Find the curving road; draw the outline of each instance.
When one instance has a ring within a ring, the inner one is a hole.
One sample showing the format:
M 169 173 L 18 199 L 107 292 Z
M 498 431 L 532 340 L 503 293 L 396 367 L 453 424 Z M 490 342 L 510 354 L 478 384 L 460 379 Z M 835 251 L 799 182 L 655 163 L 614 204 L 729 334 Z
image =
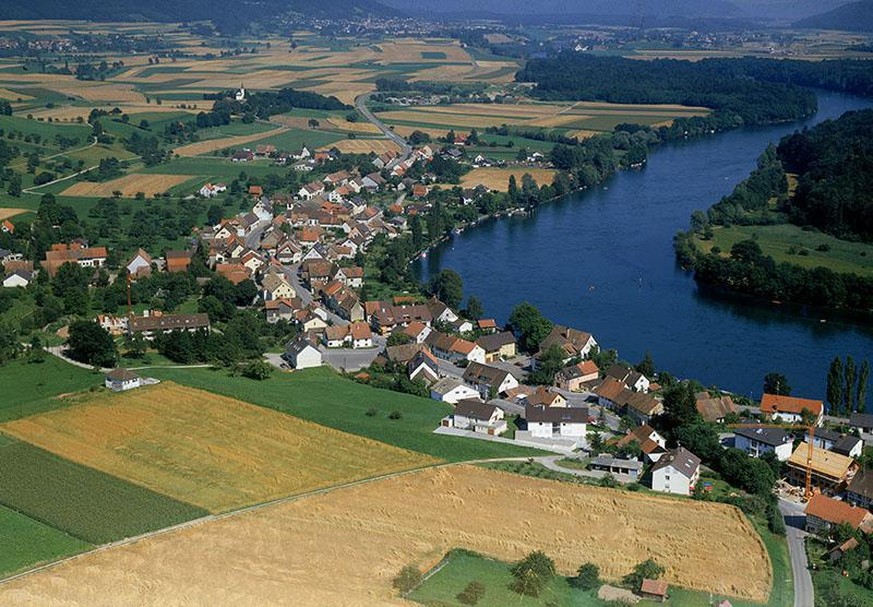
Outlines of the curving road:
M 409 158 L 412 153 L 412 148 L 409 143 L 386 125 L 375 117 L 373 113 L 365 106 L 372 93 L 365 93 L 355 98 L 355 107 L 367 120 L 374 125 L 389 139 L 397 144 L 401 147 L 401 154 L 385 167 L 390 169 Z
M 814 607 L 814 591 L 805 548 L 805 539 L 807 535 L 804 529 L 805 514 L 803 506 L 790 501 L 779 499 L 779 509 L 785 519 L 786 529 L 786 540 L 788 545 L 794 582 L 794 607 Z

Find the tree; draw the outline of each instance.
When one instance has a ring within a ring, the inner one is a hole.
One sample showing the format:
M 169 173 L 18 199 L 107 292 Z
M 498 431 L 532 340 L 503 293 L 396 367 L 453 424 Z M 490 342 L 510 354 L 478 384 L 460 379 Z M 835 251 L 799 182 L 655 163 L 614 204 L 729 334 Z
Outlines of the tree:
M 223 218 L 224 212 L 223 208 L 220 205 L 214 204 L 208 208 L 207 215 L 207 221 L 209 225 L 213 226 L 218 224 L 221 220 Z
M 460 305 L 463 299 L 463 287 L 461 278 L 454 270 L 444 269 L 431 278 L 429 286 L 430 293 L 439 299 L 449 307 L 455 309 Z
M 11 325 L 4 323 L 0 323 L 0 365 L 4 364 L 9 361 L 17 357 L 21 346 L 18 337 L 16 329 Z
M 393 586 L 401 592 L 401 594 L 405 594 L 416 588 L 422 582 L 422 574 L 419 569 L 411 565 L 405 565 L 393 580 Z
M 866 410 L 866 400 L 870 369 L 868 360 L 864 360 L 861 365 L 858 377 L 858 382 L 856 394 L 856 400 L 857 402 L 856 411 L 863 414 Z
M 484 314 L 484 309 L 480 300 L 476 296 L 472 295 L 468 299 L 467 306 L 464 313 L 467 318 L 471 320 L 478 320 L 482 318 Z
M 676 428 L 674 432 L 674 437 L 678 443 L 700 457 L 707 462 L 717 461 L 723 450 L 716 431 L 711 425 L 702 421 L 698 421 L 693 423 Z
M 461 604 L 474 606 L 485 594 L 485 586 L 477 580 L 475 580 L 468 583 L 462 591 L 456 597 Z
M 644 375 L 648 378 L 651 378 L 655 375 L 656 371 L 655 367 L 651 353 L 647 351 L 642 361 L 636 365 L 635 369 L 640 373 Z
M 69 328 L 69 337 L 67 341 L 68 355 L 75 360 L 94 366 L 111 367 L 117 363 L 117 351 L 114 341 L 108 332 L 103 329 L 95 322 L 83 320 L 72 322 Z
M 791 388 L 785 376 L 776 372 L 771 372 L 764 376 L 763 392 L 767 394 L 782 395 L 791 395 Z
M 599 572 L 599 567 L 593 563 L 585 563 L 578 568 L 576 576 L 569 578 L 570 585 L 581 590 L 592 590 L 600 585 Z
M 247 364 L 243 371 L 243 376 L 260 381 L 267 379 L 272 375 L 273 367 L 268 363 L 262 360 L 257 360 Z
M 841 359 L 836 356 L 831 363 L 828 371 L 827 380 L 827 399 L 830 409 L 832 415 L 840 415 L 843 405 L 843 390 L 845 379 Z
M 665 568 L 650 558 L 637 564 L 632 572 L 628 574 L 623 578 L 623 582 L 635 590 L 638 590 L 644 579 L 659 579 L 665 572 Z
M 556 344 L 552 344 L 537 360 L 535 370 L 529 374 L 528 379 L 530 383 L 542 385 L 551 385 L 554 381 L 555 374 L 563 368 L 566 354 L 564 350 Z
M 844 406 L 843 410 L 847 413 L 854 411 L 856 403 L 855 389 L 856 375 L 856 368 L 854 358 L 850 355 L 847 356 L 844 371 Z
M 683 426 L 700 422 L 701 418 L 696 406 L 694 387 L 691 382 L 685 381 L 666 389 L 664 393 L 664 405 L 663 424 L 666 430 L 670 431 Z
M 509 324 L 520 340 L 520 347 L 527 352 L 536 352 L 540 344 L 552 330 L 553 324 L 541 314 L 539 310 L 530 303 L 524 302 L 514 307 L 509 319 Z
M 412 337 L 408 334 L 402 331 L 398 330 L 390 334 L 387 340 L 387 346 L 393 346 L 407 344 L 412 342 Z
M 730 483 L 756 495 L 767 496 L 771 494 L 776 477 L 773 471 L 767 463 L 755 458 L 751 458 L 742 450 L 731 448 L 723 451 L 720 459 L 719 466 L 722 476 Z
M 41 340 L 36 334 L 31 340 L 28 355 L 28 363 L 41 363 L 45 362 L 47 356 Z
M 534 551 L 512 566 L 510 571 L 514 579 L 509 586 L 512 590 L 520 594 L 537 597 L 543 588 L 555 575 L 555 562 L 542 551 Z

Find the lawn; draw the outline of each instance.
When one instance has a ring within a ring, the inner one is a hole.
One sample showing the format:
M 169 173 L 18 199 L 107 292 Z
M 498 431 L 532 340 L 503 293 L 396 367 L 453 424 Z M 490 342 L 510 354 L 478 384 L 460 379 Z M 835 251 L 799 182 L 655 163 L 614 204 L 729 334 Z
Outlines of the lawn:
M 806 231 L 792 224 L 778 224 L 765 226 L 751 226 L 713 227 L 713 240 L 705 241 L 695 238 L 695 243 L 705 251 L 710 251 L 713 246 L 719 246 L 723 255 L 729 254 L 731 247 L 739 241 L 750 239 L 756 240 L 765 255 L 772 256 L 777 263 L 786 262 L 807 268 L 823 266 L 839 273 L 854 273 L 862 276 L 873 277 L 873 246 L 864 243 L 847 241 L 816 231 Z M 826 251 L 819 251 L 819 247 L 830 248 Z M 792 247 L 795 252 L 788 253 Z
M 469 582 L 478 581 L 484 585 L 485 591 L 483 598 L 476 603 L 477 607 L 502 607 L 508 605 L 520 607 L 535 607 L 553 605 L 573 605 L 579 607 L 600 607 L 607 604 L 597 598 L 594 591 L 587 592 L 571 588 L 565 577 L 557 576 L 544 588 L 539 597 L 530 597 L 519 594 L 509 589 L 509 585 L 512 580 L 509 564 L 484 557 L 474 553 L 462 550 L 455 550 L 448 554 L 438 570 L 410 595 L 411 600 L 430 606 L 464 606 L 456 597 Z
M 246 145 L 253 149 L 259 145 L 273 144 L 278 150 L 290 151 L 298 150 L 305 145 L 311 150 L 317 148 L 329 145 L 345 138 L 335 133 L 316 130 L 291 129 L 280 134 L 253 141 Z
M 81 552 L 90 548 L 90 544 L 5 507 L 0 506 L 0 545 L 3 549 L 0 553 L 0 579 L 36 565 Z
M 433 431 L 453 408 L 448 405 L 431 400 L 391 391 L 377 389 L 345 379 L 325 367 L 291 373 L 275 373 L 270 379 L 258 382 L 242 377 L 233 377 L 220 370 L 200 369 L 151 369 L 150 375 L 282 411 L 313 422 L 450 461 L 532 455 L 540 454 L 535 450 L 478 440 L 434 435 Z M 401 414 L 401 419 L 390 420 L 387 416 L 395 410 Z M 371 408 L 377 412 L 373 415 L 366 415 Z
M 11 361 L 0 367 L 0 382 L 3 386 L 3 397 L 0 401 L 0 423 L 60 408 L 70 404 L 61 395 L 84 390 L 95 386 L 102 385 L 103 377 L 88 370 L 77 367 L 62 361 L 53 356 L 47 356 L 43 363 L 29 363 L 22 359 Z
M 90 543 L 101 544 L 141 534 L 207 515 L 206 511 L 84 466 L 79 465 L 7 436 L 0 434 L 0 468 L 4 473 L 0 480 L 0 504 Z
M 824 601 L 823 592 L 826 586 L 833 586 L 842 598 L 854 601 L 846 604 L 852 607 L 871 604 L 873 600 L 873 592 L 857 584 L 847 577 L 842 577 L 837 570 L 822 562 L 825 557 L 827 549 L 822 542 L 809 537 L 806 542 L 806 548 L 810 564 L 818 567 L 811 571 L 814 589 L 817 600 L 816 605 L 827 605 Z

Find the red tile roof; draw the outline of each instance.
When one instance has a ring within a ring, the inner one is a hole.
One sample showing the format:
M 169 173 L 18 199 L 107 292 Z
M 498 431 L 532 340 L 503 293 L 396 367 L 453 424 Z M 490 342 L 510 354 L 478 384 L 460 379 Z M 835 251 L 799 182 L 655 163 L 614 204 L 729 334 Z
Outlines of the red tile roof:
M 839 524 L 846 523 L 855 528 L 859 528 L 866 518 L 872 516 L 869 511 L 862 507 L 853 506 L 845 502 L 833 499 L 821 494 L 816 494 L 811 498 L 806 507 L 805 513 L 809 516 L 813 516 L 833 524 Z
M 765 413 L 774 413 L 778 412 L 799 414 L 805 409 L 817 416 L 822 414 L 823 409 L 823 402 L 819 400 L 807 399 L 781 395 L 764 394 L 761 403 L 761 411 Z

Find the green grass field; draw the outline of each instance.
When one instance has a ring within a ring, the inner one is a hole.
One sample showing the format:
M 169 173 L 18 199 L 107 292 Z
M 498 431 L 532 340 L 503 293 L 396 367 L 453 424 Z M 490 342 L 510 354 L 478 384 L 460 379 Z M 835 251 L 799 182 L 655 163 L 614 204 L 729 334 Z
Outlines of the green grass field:
M 26 443 L 0 434 L 0 470 L 4 470 L 0 483 L 0 504 L 90 543 L 100 544 L 138 535 L 207 515 L 206 511 L 90 468 L 73 463 Z
M 0 384 L 4 385 L 3 396 L 0 400 L 0 422 L 5 422 L 63 407 L 67 405 L 65 401 L 56 397 L 61 394 L 76 392 L 102 385 L 103 377 L 88 370 L 77 367 L 62 361 L 53 356 L 47 356 L 43 363 L 29 363 L 22 359 L 14 360 L 0 367 Z
M 292 129 L 282 133 L 247 143 L 245 147 L 253 149 L 259 145 L 273 144 L 278 150 L 298 150 L 304 145 L 311 149 L 329 145 L 345 138 L 345 136 L 332 132 L 313 130 Z
M 91 547 L 88 543 L 0 505 L 0 545 L 3 549 L 0 553 L 0 579 L 28 568 L 87 550 Z
M 807 231 L 792 224 L 779 224 L 764 226 L 751 226 L 713 227 L 713 240 L 705 241 L 695 237 L 695 244 L 705 251 L 710 251 L 713 246 L 719 246 L 722 255 L 728 255 L 732 246 L 738 242 L 748 239 L 755 239 L 765 255 L 772 256 L 777 263 L 786 262 L 807 268 L 823 266 L 839 273 L 853 273 L 868 277 L 873 276 L 873 245 L 842 240 L 821 232 Z M 828 251 L 819 251 L 818 247 L 829 247 Z M 788 254 L 791 246 L 798 252 Z M 799 253 L 804 250 L 805 255 Z
M 599 600 L 594 592 L 585 592 L 571 588 L 565 578 L 559 576 L 554 578 L 543 590 L 538 597 L 529 597 L 514 592 L 508 587 L 512 579 L 509 564 L 487 558 L 465 551 L 457 550 L 447 555 L 444 566 L 430 577 L 409 596 L 412 600 L 430 606 L 464 606 L 456 597 L 469 582 L 478 581 L 484 585 L 485 591 L 483 598 L 477 603 L 477 607 L 502 607 L 510 605 L 516 607 L 545 607 L 551 605 L 586 607 L 598 607 L 607 605 Z
M 536 450 L 465 438 L 434 435 L 433 431 L 452 408 L 444 403 L 391 391 L 375 389 L 343 378 L 326 367 L 290 373 L 276 373 L 269 379 L 259 382 L 241 377 L 231 377 L 222 371 L 206 369 L 153 369 L 149 371 L 152 376 L 228 396 L 288 413 L 316 423 L 451 461 L 539 454 Z M 402 419 L 390 420 L 387 416 L 394 411 L 400 411 Z M 371 417 L 365 414 L 372 407 L 379 413 Z

